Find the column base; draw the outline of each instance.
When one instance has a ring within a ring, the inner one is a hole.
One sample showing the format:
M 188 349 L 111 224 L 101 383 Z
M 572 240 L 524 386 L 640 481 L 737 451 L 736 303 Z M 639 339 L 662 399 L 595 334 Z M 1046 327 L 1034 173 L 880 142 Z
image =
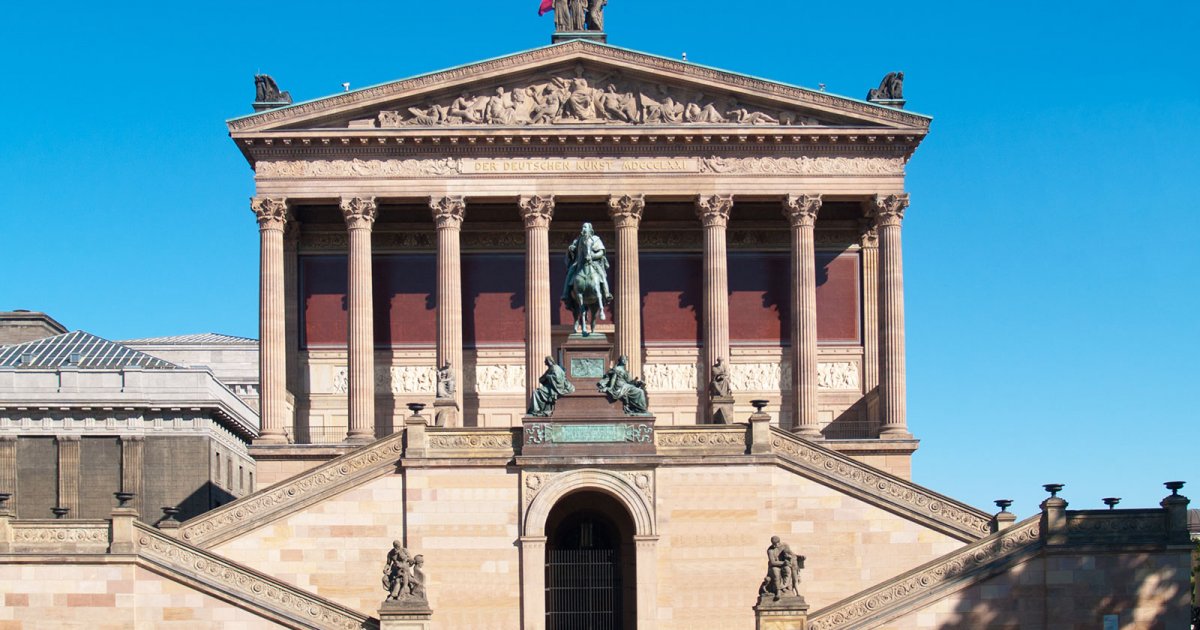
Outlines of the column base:
M 288 444 L 289 442 L 285 433 L 280 432 L 278 433 L 265 433 L 253 439 L 253 444 L 258 445 L 275 445 Z
M 903 427 L 885 427 L 880 430 L 879 435 L 879 439 L 896 440 L 912 440 L 914 436 Z
M 375 441 L 376 437 L 372 434 L 351 434 L 346 437 L 344 441 L 348 444 L 367 444 Z

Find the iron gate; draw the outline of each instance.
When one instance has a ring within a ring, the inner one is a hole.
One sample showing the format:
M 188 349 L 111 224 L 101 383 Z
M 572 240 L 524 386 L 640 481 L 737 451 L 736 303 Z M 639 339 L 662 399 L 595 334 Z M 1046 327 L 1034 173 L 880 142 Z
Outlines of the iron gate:
M 620 580 L 615 549 L 547 549 L 546 582 L 546 630 L 621 630 Z

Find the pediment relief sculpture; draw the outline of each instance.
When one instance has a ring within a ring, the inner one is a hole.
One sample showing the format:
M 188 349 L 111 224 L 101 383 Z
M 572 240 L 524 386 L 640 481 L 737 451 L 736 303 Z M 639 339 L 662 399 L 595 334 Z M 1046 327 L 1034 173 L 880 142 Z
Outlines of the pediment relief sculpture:
M 816 126 L 823 122 L 795 111 L 766 108 L 744 102 L 733 96 L 627 78 L 616 72 L 594 72 L 577 66 L 573 72 L 516 81 L 483 90 L 469 90 L 405 108 L 381 111 L 375 119 L 379 127 L 495 126 L 504 127 L 568 125 L 573 124 L 663 125 Z

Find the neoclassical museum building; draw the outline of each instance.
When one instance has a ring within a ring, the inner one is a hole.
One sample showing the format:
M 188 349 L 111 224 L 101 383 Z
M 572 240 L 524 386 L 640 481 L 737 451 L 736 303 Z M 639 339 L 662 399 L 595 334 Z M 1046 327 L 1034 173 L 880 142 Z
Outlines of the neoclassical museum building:
M 550 46 L 299 103 L 261 75 L 253 113 L 227 121 L 230 137 L 253 171 L 261 263 L 258 417 L 237 453 L 252 476 L 222 505 L 178 521 L 120 487 L 109 514 L 61 518 L 24 509 L 20 426 L 71 427 L 71 423 L 1 423 L 0 509 L 0 628 L 70 627 L 750 630 L 755 629 L 1186 628 L 1191 614 L 1187 501 L 1174 483 L 1160 507 L 1072 511 L 1054 484 L 1040 510 L 1024 520 L 966 505 L 910 480 L 920 427 L 906 417 L 903 245 L 907 164 L 930 129 L 930 117 L 906 110 L 898 73 L 861 100 L 615 47 L 604 40 L 602 2 L 553 3 L 559 28 Z M 0 392 L 23 372 L 17 358 L 0 372 Z M 121 429 L 154 435 L 156 424 Z M 168 465 L 138 478 L 172 475 Z

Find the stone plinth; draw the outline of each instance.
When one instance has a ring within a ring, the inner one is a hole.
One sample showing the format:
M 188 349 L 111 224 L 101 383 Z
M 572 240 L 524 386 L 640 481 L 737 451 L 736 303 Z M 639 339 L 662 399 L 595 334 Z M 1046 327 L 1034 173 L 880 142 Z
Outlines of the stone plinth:
M 426 603 L 390 601 L 385 601 L 379 610 L 380 630 L 428 630 L 431 626 L 432 611 Z
M 809 606 L 802 596 L 784 597 L 774 601 L 768 597 L 761 599 L 754 608 L 756 621 L 756 630 L 806 630 Z
M 652 455 L 656 453 L 654 434 L 655 417 L 651 416 L 624 416 L 617 402 L 618 417 L 598 419 L 583 414 L 573 415 L 560 414 L 557 410 L 552 418 L 543 418 L 527 416 L 523 419 L 523 430 L 521 452 L 522 456 L 553 456 Z
M 735 422 L 734 409 L 735 399 L 731 396 L 714 396 L 710 398 L 709 407 L 709 421 L 713 424 L 731 424 Z
M 586 335 L 572 334 L 560 345 L 559 359 L 568 379 L 575 387 L 575 392 L 558 400 L 555 407 L 554 419 L 572 418 L 587 419 L 624 417 L 620 403 L 609 403 L 605 395 L 596 389 L 598 384 L 610 366 L 612 343 L 605 334 L 597 332 Z
M 460 406 L 454 398 L 448 399 L 435 399 L 433 406 L 434 408 L 434 426 L 443 427 L 454 427 L 461 426 L 460 419 Z

